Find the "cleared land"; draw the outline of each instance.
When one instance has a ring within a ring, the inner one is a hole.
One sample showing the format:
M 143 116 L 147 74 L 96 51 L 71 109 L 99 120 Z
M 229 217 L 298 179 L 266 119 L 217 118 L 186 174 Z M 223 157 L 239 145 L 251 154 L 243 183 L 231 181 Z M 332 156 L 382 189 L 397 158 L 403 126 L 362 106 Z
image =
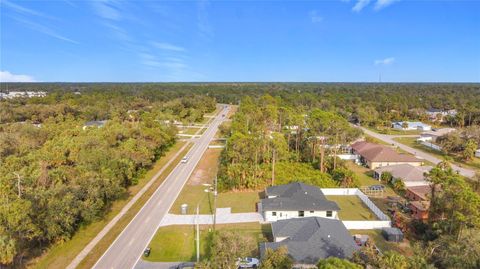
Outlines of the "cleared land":
M 154 262 L 196 261 L 195 236 L 195 226 L 191 225 L 176 225 L 174 226 L 166 226 L 159 229 L 149 245 L 151 248 L 151 255 L 147 258 L 143 257 L 143 259 Z M 244 223 L 240 224 L 217 225 L 217 230 L 226 230 L 238 232 L 241 238 L 246 238 L 256 242 L 256 246 L 252 251 L 252 256 L 258 256 L 258 243 L 267 241 L 271 236 L 271 230 L 270 225 L 262 225 L 258 223 Z M 212 227 L 208 225 L 202 225 L 200 235 L 200 251 L 201 259 L 205 255 L 208 244 L 208 232 Z
M 222 149 L 208 149 L 204 154 L 182 191 L 170 210 L 170 213 L 175 214 L 181 214 L 181 204 L 188 204 L 188 214 L 194 214 L 198 203 L 200 207 L 200 214 L 212 214 L 214 207 L 214 198 L 211 192 L 208 193 L 204 190 L 209 188 L 201 184 L 213 184 L 215 176 L 217 175 L 218 167 L 218 162 Z M 255 212 L 255 205 L 259 200 L 259 193 L 254 191 L 242 192 L 238 192 L 230 191 L 228 192 L 219 193 L 217 197 L 217 208 L 221 208 L 230 207 L 233 213 Z
M 73 259 L 121 210 L 135 194 L 139 192 L 142 188 L 186 143 L 179 141 L 162 157 L 156 162 L 152 169 L 139 179 L 138 184 L 130 187 L 127 194 L 121 199 L 114 202 L 106 216 L 101 220 L 97 221 L 85 226 L 81 227 L 70 240 L 54 246 L 43 256 L 29 264 L 28 267 L 33 268 L 66 268 Z M 173 167 L 177 164 L 189 147 L 187 147 L 171 165 L 167 168 L 146 193 L 128 212 L 94 249 L 94 251 L 100 251 L 102 245 L 106 245 L 105 250 L 108 245 L 123 228 L 143 204 L 149 196 L 151 188 L 155 189 L 164 179 Z M 95 261 L 92 263 L 85 262 L 85 268 L 90 267 Z
M 369 208 L 355 195 L 330 195 L 325 197 L 328 198 L 326 199 L 336 202 L 340 208 L 339 217 L 342 220 L 349 220 L 353 221 L 358 220 L 377 220 L 377 218 Z

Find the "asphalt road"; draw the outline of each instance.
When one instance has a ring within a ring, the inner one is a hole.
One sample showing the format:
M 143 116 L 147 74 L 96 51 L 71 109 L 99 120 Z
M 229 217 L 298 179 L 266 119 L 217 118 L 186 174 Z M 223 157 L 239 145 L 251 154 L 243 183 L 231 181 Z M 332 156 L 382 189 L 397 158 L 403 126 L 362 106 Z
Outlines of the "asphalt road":
M 153 237 L 163 218 L 167 213 L 181 191 L 215 134 L 219 126 L 225 119 L 222 115 L 227 114 L 229 107 L 223 109 L 214 119 L 201 137 L 197 139 L 195 143 L 187 155 L 189 159 L 187 163 L 179 163 L 174 169 L 137 214 L 93 267 L 97 269 L 121 269 L 134 268 L 149 243 Z
M 393 138 L 398 137 L 394 135 L 386 135 L 377 133 L 369 130 L 363 127 L 359 127 L 368 135 L 383 141 L 387 143 L 398 147 L 405 151 L 410 153 L 418 157 L 422 158 L 435 164 L 437 164 L 443 160 L 429 154 L 420 150 L 413 148 L 393 140 Z M 458 171 L 462 175 L 466 177 L 471 178 L 475 175 L 475 171 L 461 167 L 451 164 L 453 170 Z

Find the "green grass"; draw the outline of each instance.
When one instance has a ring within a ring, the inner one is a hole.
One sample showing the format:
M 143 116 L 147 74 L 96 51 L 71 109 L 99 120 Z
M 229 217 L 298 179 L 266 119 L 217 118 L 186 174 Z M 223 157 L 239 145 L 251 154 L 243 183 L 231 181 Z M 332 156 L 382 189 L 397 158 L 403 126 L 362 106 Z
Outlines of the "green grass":
M 469 168 L 480 172 L 480 158 L 474 158 L 471 162 L 466 162 L 458 156 L 447 155 L 446 153 L 428 147 L 421 144 L 416 141 L 416 138 L 406 137 L 400 138 L 394 138 L 395 141 L 430 154 L 442 160 L 448 156 L 452 159 L 452 163 L 462 167 Z
M 374 132 L 381 133 L 379 134 L 396 135 L 419 135 L 423 132 L 422 131 L 416 130 L 402 130 L 391 128 L 381 128 L 365 127 L 368 129 Z
M 203 191 L 207 188 L 202 185 L 193 186 L 191 185 L 186 185 L 175 202 L 170 211 L 173 214 L 181 214 L 181 204 L 188 204 L 188 214 L 194 214 L 198 203 L 200 206 L 200 214 L 212 214 L 214 206 L 214 198 L 212 194 Z M 219 193 L 217 199 L 217 208 L 221 208 L 230 207 L 233 213 L 255 212 L 255 205 L 259 200 L 259 193 L 254 191 L 238 192 L 229 191 L 231 192 Z
M 200 135 L 204 132 L 205 128 L 186 128 L 181 130 L 182 131 L 181 134 L 193 135 L 197 133 L 197 131 L 198 131 L 200 130 L 201 131 L 197 134 Z
M 195 240 L 195 225 L 176 225 L 174 226 L 167 226 L 159 228 L 149 245 L 151 249 L 150 257 L 143 257 L 146 261 L 158 262 L 195 261 L 196 257 Z M 267 241 L 271 236 L 271 229 L 269 224 L 263 225 L 259 223 L 243 223 L 239 224 L 217 225 L 217 230 L 226 230 L 238 232 L 243 239 L 250 239 L 254 242 L 256 242 L 255 247 L 252 251 L 252 256 L 258 256 L 258 243 Z M 200 255 L 202 259 L 205 255 L 208 244 L 208 232 L 212 227 L 208 225 L 202 225 L 200 228 Z
M 330 195 L 326 196 L 328 200 L 335 201 L 340 208 L 339 217 L 342 220 L 348 220 L 352 221 L 357 220 L 377 220 L 377 218 L 371 210 L 355 195 Z
M 128 190 L 128 194 L 122 199 L 113 202 L 108 213 L 100 220 L 81 227 L 70 240 L 53 246 L 42 256 L 33 261 L 27 265 L 28 267 L 39 268 L 65 268 L 84 247 L 113 219 L 136 193 L 164 166 L 185 143 L 186 142 L 178 142 L 170 148 L 166 155 L 158 160 L 150 171 L 145 174 L 139 181 L 137 185 L 131 186 Z M 157 182 L 163 182 L 163 177 L 161 175 Z M 168 169 L 163 173 L 163 174 L 167 173 Z M 180 154 L 180 159 L 183 154 Z M 154 187 L 155 183 L 151 186 Z

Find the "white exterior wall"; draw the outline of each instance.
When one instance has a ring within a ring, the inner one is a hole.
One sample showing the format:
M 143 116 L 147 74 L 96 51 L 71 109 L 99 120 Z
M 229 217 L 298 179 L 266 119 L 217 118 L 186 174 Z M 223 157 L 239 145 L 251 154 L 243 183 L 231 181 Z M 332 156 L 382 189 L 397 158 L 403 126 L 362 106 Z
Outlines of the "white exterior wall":
M 431 185 L 426 181 L 403 181 L 406 187 L 424 186 L 426 186 Z
M 475 152 L 475 156 L 480 158 L 480 149 Z
M 378 229 L 383 229 L 381 228 L 391 227 L 391 222 L 389 221 L 342 221 L 342 222 L 348 230 L 357 230 Z
M 301 218 L 298 213 L 300 212 L 296 211 L 264 211 L 264 217 L 265 221 L 270 222 L 274 222 L 280 220 L 290 219 L 295 218 Z M 327 217 L 327 212 L 325 211 L 313 211 L 313 214 L 309 211 L 304 211 L 304 217 L 320 217 L 334 219 L 338 219 L 338 212 L 336 211 L 332 211 L 332 215 L 331 217 Z M 276 212 L 276 216 L 273 216 L 272 212 Z
M 421 142 L 421 144 L 427 147 L 440 151 L 442 151 L 441 147 L 437 145 L 430 142 Z

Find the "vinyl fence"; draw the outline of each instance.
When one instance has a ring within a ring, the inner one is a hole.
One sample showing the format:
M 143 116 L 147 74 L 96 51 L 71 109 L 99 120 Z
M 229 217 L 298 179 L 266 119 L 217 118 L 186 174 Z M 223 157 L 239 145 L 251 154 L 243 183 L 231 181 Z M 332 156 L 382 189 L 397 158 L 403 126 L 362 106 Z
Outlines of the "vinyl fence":
M 343 221 L 343 222 L 347 229 L 380 229 L 386 227 L 391 227 L 391 223 L 390 218 L 386 215 L 362 192 L 357 188 L 322 188 L 321 191 L 326 195 L 356 195 L 376 216 L 380 220 L 372 221 Z

